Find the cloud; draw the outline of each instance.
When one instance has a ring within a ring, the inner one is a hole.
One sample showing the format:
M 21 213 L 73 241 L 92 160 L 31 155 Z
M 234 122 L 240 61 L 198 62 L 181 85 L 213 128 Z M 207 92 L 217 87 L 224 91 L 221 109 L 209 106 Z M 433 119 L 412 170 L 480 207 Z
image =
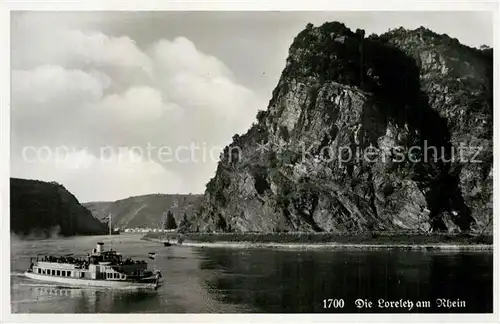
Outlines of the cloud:
M 263 102 L 249 89 L 234 81 L 232 73 L 221 61 L 214 57 L 200 52 L 191 41 L 183 37 L 177 37 L 173 41 L 161 40 L 155 43 L 149 51 L 155 65 L 153 76 L 158 87 L 172 100 L 184 108 L 186 118 L 185 123 L 191 125 L 190 134 L 186 134 L 187 138 L 194 138 L 221 143 L 222 138 L 226 143 L 234 133 L 246 131 L 259 108 L 262 108 Z
M 146 72 L 151 72 L 151 63 L 150 58 L 139 49 L 133 40 L 126 36 L 118 37 L 111 37 L 99 32 L 85 32 L 77 30 L 62 31 L 60 35 L 66 45 L 63 49 L 62 55 L 66 56 L 68 60 L 80 61 L 86 64 L 93 64 L 99 67 L 126 67 L 142 69 Z
M 221 61 L 214 57 L 200 52 L 190 40 L 184 37 L 177 37 L 172 42 L 164 39 L 157 41 L 150 50 L 151 56 L 157 64 L 157 67 L 162 68 L 166 73 L 179 75 L 186 74 L 196 75 L 208 79 L 216 77 L 232 77 L 232 73 Z
M 161 92 L 153 88 L 145 86 L 138 86 L 132 87 L 123 93 L 119 94 L 110 94 L 97 103 L 89 107 L 89 112 L 98 116 L 102 116 L 108 121 L 112 121 L 117 120 L 121 122 L 140 124 L 146 122 L 153 122 L 162 116 L 170 107 L 164 103 Z
M 32 70 L 12 70 L 12 97 L 14 109 L 29 108 L 40 105 L 49 104 L 55 108 L 60 105 L 69 102 L 95 101 L 101 98 L 105 89 L 109 87 L 111 82 L 110 78 L 105 74 L 96 70 L 88 72 L 74 69 L 64 69 L 63 67 L 55 65 L 45 65 L 36 67 Z
M 68 29 L 63 26 L 52 24 L 44 20 L 43 25 L 36 24 L 41 20 L 36 19 L 36 15 L 20 16 L 18 21 L 14 20 L 14 33 L 12 62 L 15 67 L 22 66 L 26 68 L 31 68 L 46 64 L 61 65 L 65 67 L 86 67 L 91 66 L 102 68 L 138 69 L 147 73 L 151 73 L 151 59 L 139 49 L 135 41 L 126 36 L 114 37 L 95 30 L 88 30 Z
M 118 150 L 107 156 L 95 156 L 86 151 L 59 150 L 59 155 L 54 148 L 49 155 L 47 150 L 39 149 L 39 158 L 35 150 L 28 150 L 25 155 L 25 159 L 17 160 L 12 165 L 11 176 L 16 177 L 60 182 L 71 192 L 76 194 L 81 203 L 94 200 L 110 201 L 136 195 L 182 190 L 182 179 L 153 161 L 149 161 L 135 152 L 124 149 Z
M 130 36 L 109 36 L 94 26 L 90 29 L 87 24 L 78 29 L 75 24 L 63 20 L 60 25 L 46 19 L 39 20 L 37 15 L 26 15 L 14 20 L 13 36 L 12 107 L 12 142 L 11 153 L 16 163 L 16 176 L 37 178 L 71 183 L 76 196 L 96 200 L 111 196 L 104 190 L 94 190 L 90 184 L 91 180 L 106 188 L 114 188 L 112 183 L 121 183 L 115 170 L 121 175 L 127 174 L 121 164 L 105 171 L 96 171 L 93 166 L 99 162 L 92 159 L 102 147 L 144 147 L 150 145 L 172 148 L 204 143 L 208 148 L 226 146 L 231 140 L 232 135 L 246 131 L 255 118 L 256 110 L 264 108 L 264 102 L 257 97 L 254 92 L 238 83 L 231 70 L 219 59 L 201 51 L 188 38 L 157 39 L 143 49 Z M 157 157 L 144 164 L 131 164 L 128 171 L 133 170 L 125 185 L 130 187 L 130 194 L 148 189 L 169 193 L 202 191 L 215 170 L 217 160 L 161 162 Z M 84 149 L 89 155 L 83 155 L 91 168 L 71 168 L 50 162 L 40 165 L 20 160 L 22 149 L 27 146 L 45 146 L 53 148 L 61 145 L 78 148 L 79 152 L 74 158 L 80 157 Z M 156 170 L 162 182 L 155 179 L 150 170 Z M 129 189 L 116 189 L 122 195 Z M 153 187 L 146 185 L 143 181 L 151 181 Z M 48 25 L 38 26 L 44 20 Z M 88 171 L 93 170 L 98 177 Z

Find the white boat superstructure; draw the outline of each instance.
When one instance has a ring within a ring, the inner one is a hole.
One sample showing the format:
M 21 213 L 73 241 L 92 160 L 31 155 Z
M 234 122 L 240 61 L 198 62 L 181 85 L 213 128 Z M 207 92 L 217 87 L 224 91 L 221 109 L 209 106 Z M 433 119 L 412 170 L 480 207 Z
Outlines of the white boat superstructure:
M 122 255 L 113 250 L 103 251 L 103 243 L 99 242 L 96 247 L 86 259 L 78 258 L 74 258 L 69 255 L 56 257 L 50 256 L 46 256 L 42 258 L 37 257 L 36 261 L 32 261 L 29 269 L 24 273 L 27 277 L 38 280 L 53 282 L 61 284 L 116 288 L 125 287 L 151 288 L 156 289 L 161 285 L 161 272 L 148 270 L 148 264 L 144 261 L 136 261 L 129 259 L 123 260 Z

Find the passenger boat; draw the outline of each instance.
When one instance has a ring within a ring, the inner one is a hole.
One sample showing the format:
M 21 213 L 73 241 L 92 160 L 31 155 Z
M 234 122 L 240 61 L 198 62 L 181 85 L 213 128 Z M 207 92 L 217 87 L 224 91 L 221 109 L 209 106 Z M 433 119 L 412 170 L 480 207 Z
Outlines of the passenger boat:
M 117 288 L 126 287 L 157 289 L 161 284 L 161 272 L 149 270 L 146 261 L 136 261 L 129 259 L 123 260 L 122 255 L 113 250 L 103 251 L 103 242 L 98 242 L 97 246 L 87 258 L 74 258 L 70 255 L 54 257 L 55 256 L 36 257 L 36 261 L 31 258 L 29 269 L 25 272 L 25 276 L 32 279 L 70 285 L 101 287 Z

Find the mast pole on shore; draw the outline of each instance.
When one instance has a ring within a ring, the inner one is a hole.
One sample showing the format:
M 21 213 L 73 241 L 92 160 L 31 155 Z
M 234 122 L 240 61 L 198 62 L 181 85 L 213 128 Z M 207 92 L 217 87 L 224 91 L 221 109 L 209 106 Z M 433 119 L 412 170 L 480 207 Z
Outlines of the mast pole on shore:
M 110 212 L 109 215 L 109 223 L 108 227 L 109 227 L 110 244 L 110 250 L 112 250 L 112 216 Z

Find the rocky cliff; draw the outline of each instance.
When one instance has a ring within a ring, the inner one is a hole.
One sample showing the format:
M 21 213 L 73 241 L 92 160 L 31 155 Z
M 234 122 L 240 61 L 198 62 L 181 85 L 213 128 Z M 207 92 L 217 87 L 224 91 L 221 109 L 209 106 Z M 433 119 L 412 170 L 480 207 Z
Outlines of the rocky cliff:
M 134 228 L 138 227 L 147 228 L 157 228 L 162 226 L 165 219 L 166 212 L 171 211 L 176 220 L 176 224 L 180 224 L 185 214 L 188 217 L 192 217 L 194 213 L 200 206 L 202 195 L 160 194 L 152 194 L 150 195 L 136 196 L 112 202 L 92 202 L 82 204 L 89 209 L 95 217 L 107 222 L 107 217 L 111 215 L 112 223 L 112 227 L 129 228 Z
M 41 181 L 10 178 L 10 220 L 11 232 L 23 236 L 45 237 L 55 235 L 69 236 L 74 235 L 92 235 L 107 234 L 108 227 L 93 217 L 90 211 L 81 205 L 75 197 L 60 184 L 53 182 L 50 183 Z
M 320 231 L 343 232 L 383 231 L 492 231 L 492 96 L 493 54 L 490 48 L 478 49 L 467 47 L 447 35 L 439 35 L 423 27 L 415 30 L 396 29 L 385 34 L 366 37 L 363 30 L 353 32 L 340 23 L 331 21 L 317 28 L 309 24 L 292 42 L 286 64 L 266 111 L 259 112 L 256 123 L 242 136 L 235 135 L 231 144 L 225 148 L 214 178 L 207 184 L 203 206 L 193 219 L 189 231 Z

